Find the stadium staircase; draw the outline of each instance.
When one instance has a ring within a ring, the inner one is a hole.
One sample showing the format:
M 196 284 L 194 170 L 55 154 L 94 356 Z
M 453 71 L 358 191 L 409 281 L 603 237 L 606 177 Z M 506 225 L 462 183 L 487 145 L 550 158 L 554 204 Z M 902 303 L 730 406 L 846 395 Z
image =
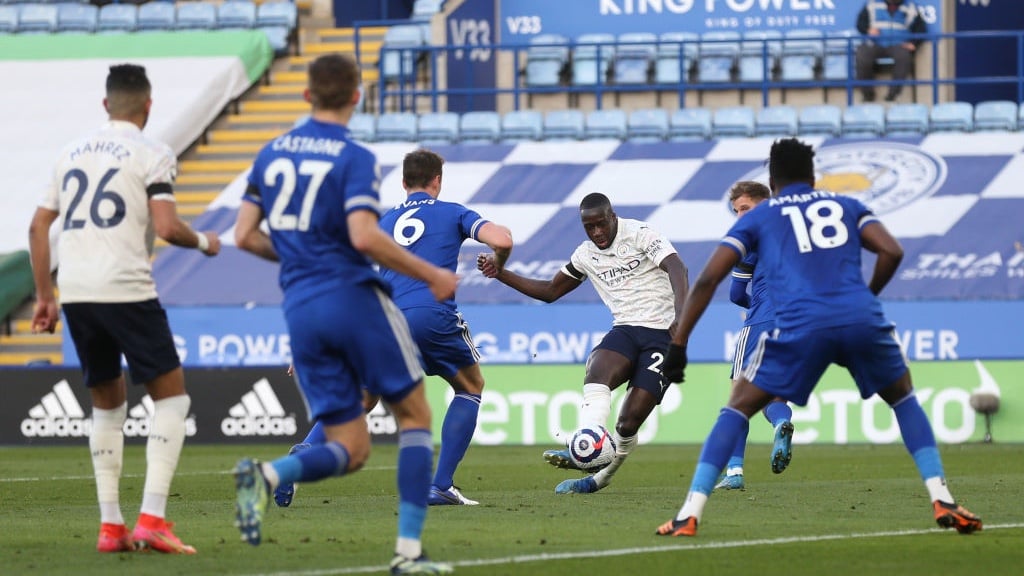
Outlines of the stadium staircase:
M 261 146 L 290 127 L 310 110 L 303 98 L 308 64 L 319 55 L 332 52 L 355 53 L 355 31 L 351 28 L 331 28 L 328 19 L 317 22 L 300 5 L 300 54 L 276 58 L 264 81 L 251 89 L 210 127 L 203 138 L 179 158 L 179 172 L 175 188 L 179 214 L 188 222 L 203 213 L 220 192 L 248 167 Z M 0 329 L 0 365 L 61 364 L 63 360 L 60 326 L 55 334 L 31 334 L 31 318 L 34 299 L 22 305 Z M 386 28 L 382 27 L 359 28 L 360 58 L 368 101 L 375 92 L 378 79 L 377 59 Z M 168 245 L 159 239 L 156 245 L 157 253 Z

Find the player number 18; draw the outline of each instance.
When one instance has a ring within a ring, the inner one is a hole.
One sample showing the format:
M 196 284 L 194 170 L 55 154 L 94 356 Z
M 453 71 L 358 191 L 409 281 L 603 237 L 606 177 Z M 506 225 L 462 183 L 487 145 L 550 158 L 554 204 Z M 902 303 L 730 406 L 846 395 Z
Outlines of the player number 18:
M 842 221 L 843 209 L 839 203 L 832 200 L 820 200 L 809 205 L 802 213 L 799 207 L 789 206 L 782 208 L 781 213 L 789 217 L 799 249 L 801 253 L 809 252 L 815 247 L 822 249 L 834 248 L 845 244 L 848 239 L 848 230 Z

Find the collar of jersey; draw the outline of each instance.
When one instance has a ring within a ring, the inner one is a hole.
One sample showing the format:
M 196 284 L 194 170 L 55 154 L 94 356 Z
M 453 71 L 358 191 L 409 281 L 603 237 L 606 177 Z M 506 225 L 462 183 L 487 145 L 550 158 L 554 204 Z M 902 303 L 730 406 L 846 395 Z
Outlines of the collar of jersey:
M 117 120 L 111 119 L 106 122 L 106 127 L 126 131 L 141 132 L 141 129 L 135 124 L 131 122 L 123 120 Z

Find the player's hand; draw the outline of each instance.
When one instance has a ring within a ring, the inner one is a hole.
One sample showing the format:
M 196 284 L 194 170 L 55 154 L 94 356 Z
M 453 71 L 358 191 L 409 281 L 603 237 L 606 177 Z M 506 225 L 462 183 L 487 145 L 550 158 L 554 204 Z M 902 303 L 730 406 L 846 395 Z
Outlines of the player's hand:
M 209 231 L 201 232 L 207 239 L 209 243 L 209 247 L 202 253 L 208 256 L 215 256 L 220 252 L 221 244 L 218 233 Z
M 286 371 L 286 375 L 290 377 L 294 376 L 294 364 L 289 364 L 287 369 Z
M 56 300 L 51 298 L 45 298 L 43 299 L 37 299 L 32 320 L 32 333 L 38 333 L 45 332 L 54 333 L 59 316 L 59 310 Z
M 486 278 L 494 278 L 501 272 L 495 264 L 494 254 L 486 254 L 480 253 L 477 258 L 477 268 Z
M 912 53 L 916 51 L 916 46 L 914 43 L 910 42 L 906 42 L 902 45 L 907 51 Z
M 454 297 L 458 280 L 458 276 L 449 270 L 442 268 L 436 268 L 436 274 L 427 282 L 428 286 L 436 300 L 440 302 Z
M 669 382 L 680 383 L 684 382 L 684 372 L 688 362 L 687 357 L 686 346 L 681 346 L 674 343 L 670 343 L 664 361 L 662 370 L 663 378 Z

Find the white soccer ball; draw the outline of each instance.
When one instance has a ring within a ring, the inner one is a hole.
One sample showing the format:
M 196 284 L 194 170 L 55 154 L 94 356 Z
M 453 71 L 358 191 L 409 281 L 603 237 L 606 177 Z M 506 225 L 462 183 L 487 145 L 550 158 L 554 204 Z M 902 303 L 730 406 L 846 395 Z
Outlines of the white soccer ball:
M 615 455 L 616 447 L 612 436 L 604 426 L 597 425 L 583 426 L 574 432 L 568 447 L 571 459 L 581 469 L 589 471 L 599 470 L 611 463 Z

